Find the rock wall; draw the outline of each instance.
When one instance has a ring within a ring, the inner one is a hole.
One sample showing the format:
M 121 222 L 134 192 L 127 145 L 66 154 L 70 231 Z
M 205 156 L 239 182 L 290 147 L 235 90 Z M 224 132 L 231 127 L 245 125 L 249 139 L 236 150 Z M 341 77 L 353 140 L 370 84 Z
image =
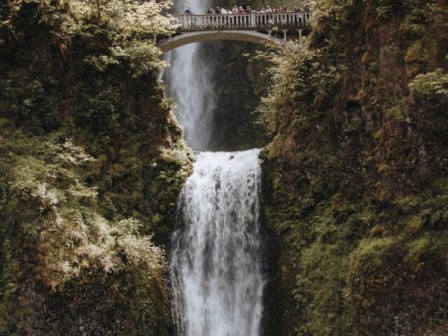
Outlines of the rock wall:
M 265 203 L 264 212 L 265 222 L 271 241 L 273 276 L 267 298 L 267 335 L 443 335 L 448 332 L 447 305 L 447 203 L 447 140 L 442 134 L 448 130 L 447 103 L 448 6 L 446 1 L 319 1 L 314 3 L 315 20 L 310 38 L 300 51 L 278 58 L 275 63 L 279 74 L 263 108 L 265 118 L 276 134 L 265 154 Z
M 171 108 L 156 80 L 160 59 L 156 49 L 152 49 L 136 31 L 132 45 L 127 44 L 125 33 L 106 16 L 108 11 L 88 13 L 75 6 L 75 2 L 7 1 L 0 5 L 0 300 L 0 335 L 165 335 L 171 333 L 165 253 L 163 248 L 175 222 L 176 198 L 189 169 L 190 155 L 183 144 L 181 131 L 170 113 Z

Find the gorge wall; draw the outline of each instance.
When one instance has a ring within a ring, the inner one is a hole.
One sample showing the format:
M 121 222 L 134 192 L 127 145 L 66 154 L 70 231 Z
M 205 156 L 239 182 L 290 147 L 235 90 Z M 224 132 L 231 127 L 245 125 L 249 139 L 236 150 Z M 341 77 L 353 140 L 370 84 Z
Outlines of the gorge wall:
M 107 1 L 96 9 L 95 2 L 59 1 L 5 1 L 0 7 L 0 335 L 167 335 L 170 329 L 166 259 L 163 247 L 175 222 L 176 199 L 189 168 L 189 154 L 184 147 L 181 132 L 171 113 L 171 108 L 156 80 L 160 65 L 160 54 L 157 49 L 148 47 L 148 29 L 163 30 L 163 23 L 154 28 L 143 26 L 157 20 L 160 9 L 147 8 L 150 21 L 142 20 L 135 11 L 142 8 L 119 7 L 123 2 Z M 133 23 L 129 32 L 128 19 Z M 116 13 L 131 14 L 117 17 Z
M 265 200 L 264 217 L 269 234 L 275 275 L 267 294 L 269 322 L 268 335 L 445 335 L 448 331 L 447 306 L 448 199 L 447 188 L 447 162 L 448 98 L 447 94 L 448 6 L 446 1 L 354 1 L 310 1 L 317 19 L 307 45 L 299 52 L 276 58 L 274 68 L 279 74 L 273 77 L 274 83 L 267 100 L 262 107 L 262 117 L 271 128 L 274 138 L 265 153 Z

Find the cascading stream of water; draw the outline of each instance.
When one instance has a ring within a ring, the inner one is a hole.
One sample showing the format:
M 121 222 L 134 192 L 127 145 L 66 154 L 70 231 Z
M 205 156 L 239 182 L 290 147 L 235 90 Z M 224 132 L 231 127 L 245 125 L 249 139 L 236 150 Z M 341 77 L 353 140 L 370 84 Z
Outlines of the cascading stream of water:
M 211 75 L 212 71 L 210 61 L 203 58 L 199 50 L 199 43 L 193 43 L 171 51 L 166 58 L 171 67 L 165 71 L 166 79 L 169 85 L 171 94 L 174 96 L 178 107 L 176 115 L 178 120 L 183 128 L 186 141 L 192 149 L 202 151 L 208 149 L 212 140 L 213 124 L 213 112 L 216 108 L 215 91 Z M 207 8 L 207 0 L 191 0 L 187 4 L 195 14 L 205 13 Z M 187 7 L 186 1 L 178 1 L 174 8 L 177 13 L 182 13 Z
M 255 149 L 247 151 L 230 153 L 220 152 L 205 152 L 198 154 L 192 174 L 187 181 L 179 198 L 178 211 L 178 227 L 173 236 L 173 249 L 171 267 L 171 277 L 173 284 L 174 313 L 179 335 L 192 336 L 258 336 L 262 312 L 262 297 L 264 282 L 261 266 L 259 219 L 260 166 L 258 157 L 260 150 Z
M 202 152 L 197 155 L 192 174 L 187 181 L 179 197 L 178 212 L 178 226 L 173 235 L 171 266 L 171 279 L 173 287 L 173 313 L 178 336 L 259 336 L 262 311 L 262 298 L 264 283 L 261 267 L 259 220 L 260 167 L 258 157 L 260 150 L 255 149 L 249 151 L 229 153 Z M 209 60 L 202 59 L 199 44 L 191 44 L 172 51 L 167 57 L 170 67 L 164 74 L 178 107 L 177 118 L 183 128 L 187 144 L 195 150 L 203 151 L 211 148 L 213 137 L 213 112 L 217 109 Z M 206 0 L 192 0 L 187 3 L 183 1 L 176 2 L 176 13 L 183 12 L 188 4 L 194 13 L 204 13 L 208 5 Z

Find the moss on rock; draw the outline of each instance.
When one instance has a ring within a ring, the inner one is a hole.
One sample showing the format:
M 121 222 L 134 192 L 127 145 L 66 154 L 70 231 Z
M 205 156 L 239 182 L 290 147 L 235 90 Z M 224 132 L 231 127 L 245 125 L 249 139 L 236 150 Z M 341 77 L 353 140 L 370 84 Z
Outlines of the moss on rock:
M 273 316 L 267 334 L 297 335 L 442 335 L 448 333 L 446 278 L 448 274 L 445 215 L 446 182 L 448 177 L 445 163 L 447 143 L 441 132 L 447 132 L 445 77 L 448 70 L 445 59 L 448 53 L 447 26 L 441 23 L 447 17 L 446 2 L 406 1 L 399 3 L 388 1 L 352 1 L 342 2 L 318 1 L 311 36 L 299 52 L 278 57 L 274 64 L 277 74 L 272 91 L 261 110 L 274 131 L 274 137 L 265 155 L 264 172 L 265 207 L 264 212 L 265 224 L 273 239 L 272 245 L 279 250 L 273 256 L 273 282 L 268 293 L 272 306 L 280 300 L 279 309 Z
M 147 33 L 140 35 L 138 22 L 132 27 L 132 46 L 122 23 L 115 25 L 106 5 L 101 16 L 90 15 L 89 10 L 79 12 L 75 2 L 8 1 L 0 6 L 0 52 L 0 241 L 0 335 L 83 335 L 167 335 L 171 329 L 169 312 L 166 258 L 163 246 L 174 223 L 177 195 L 190 170 L 190 154 L 183 143 L 181 131 L 171 114 L 171 107 L 156 79 L 160 65 L 159 52 L 152 46 Z

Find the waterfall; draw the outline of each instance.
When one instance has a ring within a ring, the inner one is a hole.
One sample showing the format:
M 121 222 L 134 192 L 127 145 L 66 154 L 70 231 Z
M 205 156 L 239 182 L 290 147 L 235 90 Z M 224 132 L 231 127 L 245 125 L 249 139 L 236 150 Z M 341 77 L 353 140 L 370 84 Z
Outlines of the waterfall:
M 259 336 L 262 313 L 262 298 L 264 283 L 261 267 L 261 248 L 259 229 L 260 166 L 258 157 L 260 150 L 229 153 L 219 152 L 202 152 L 197 155 L 192 174 L 187 181 L 178 199 L 177 228 L 173 234 L 170 271 L 173 290 L 173 313 L 178 336 Z M 195 150 L 202 151 L 210 149 L 215 134 L 213 116 L 217 103 L 214 93 L 213 68 L 210 58 L 205 60 L 199 43 L 184 46 L 171 52 L 166 56 L 170 67 L 164 74 L 170 92 L 177 102 L 176 116 L 183 128 L 187 144 Z M 192 0 L 187 3 L 183 0 L 176 3 L 175 12 L 182 13 L 188 5 L 195 14 L 205 13 L 208 5 L 206 0 Z
M 186 336 L 258 336 L 262 312 L 262 296 L 264 281 L 261 269 L 259 217 L 260 169 L 258 157 L 260 150 L 255 149 L 247 151 L 230 153 L 218 152 L 204 152 L 198 154 L 192 174 L 187 181 L 179 198 L 178 209 L 178 226 L 173 236 L 173 248 L 171 264 L 171 277 L 173 284 L 174 315 L 179 335 Z
M 178 107 L 176 114 L 178 120 L 182 126 L 184 131 L 186 141 L 193 150 L 207 150 L 210 146 L 212 140 L 213 126 L 213 112 L 216 107 L 215 91 L 212 79 L 213 66 L 210 59 L 203 59 L 204 56 L 200 53 L 200 43 L 194 43 L 182 47 L 172 51 L 167 54 L 166 58 L 171 67 L 165 71 L 166 79 L 169 85 L 171 94 L 175 98 Z M 205 13 L 208 7 L 207 1 L 199 0 L 193 0 L 187 4 L 195 14 Z M 186 8 L 186 1 L 176 2 L 175 10 L 181 14 Z

